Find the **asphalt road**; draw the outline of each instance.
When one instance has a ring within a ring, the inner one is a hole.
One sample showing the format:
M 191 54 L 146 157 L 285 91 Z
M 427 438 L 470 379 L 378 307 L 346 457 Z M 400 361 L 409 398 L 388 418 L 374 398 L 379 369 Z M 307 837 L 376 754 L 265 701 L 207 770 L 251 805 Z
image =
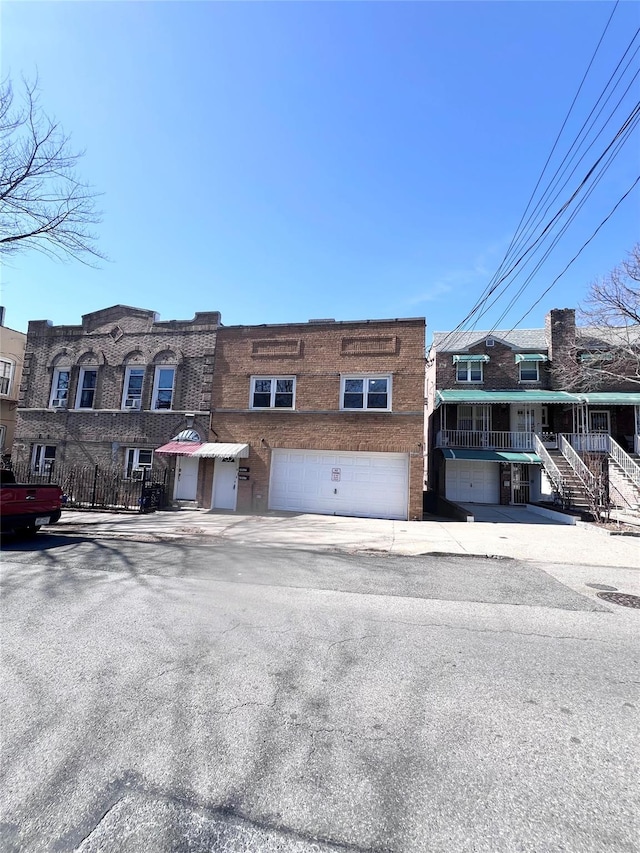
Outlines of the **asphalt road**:
M 503 560 L 312 553 L 235 545 L 153 544 L 56 535 L 43 535 L 32 543 L 6 542 L 2 553 L 2 756 L 0 849 L 5 853 L 47 851 L 154 853 L 301 853 L 339 851 L 458 853 L 640 851 L 638 735 L 640 612 L 601 603 L 582 581 L 599 581 L 598 567 L 565 584 L 561 568 Z

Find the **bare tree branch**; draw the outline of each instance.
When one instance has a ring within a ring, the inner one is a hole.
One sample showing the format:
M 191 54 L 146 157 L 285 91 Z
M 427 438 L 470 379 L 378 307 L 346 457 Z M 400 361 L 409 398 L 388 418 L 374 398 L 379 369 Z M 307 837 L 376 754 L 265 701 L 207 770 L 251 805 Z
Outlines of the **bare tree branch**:
M 640 244 L 636 244 L 629 253 L 628 258 L 615 268 L 605 277 L 592 283 L 584 303 L 579 308 L 575 342 L 566 358 L 552 368 L 566 390 L 636 390 L 640 384 Z
M 97 193 L 77 177 L 76 170 L 84 152 L 72 149 L 69 137 L 60 126 L 43 112 L 38 101 L 37 82 L 24 82 L 22 104 L 17 104 L 10 80 L 0 83 L 0 254 L 5 256 L 32 249 L 43 251 L 47 256 L 59 259 L 73 258 L 91 266 L 105 257 L 97 248 L 95 233 L 90 229 L 101 222 L 101 214 L 96 208 Z

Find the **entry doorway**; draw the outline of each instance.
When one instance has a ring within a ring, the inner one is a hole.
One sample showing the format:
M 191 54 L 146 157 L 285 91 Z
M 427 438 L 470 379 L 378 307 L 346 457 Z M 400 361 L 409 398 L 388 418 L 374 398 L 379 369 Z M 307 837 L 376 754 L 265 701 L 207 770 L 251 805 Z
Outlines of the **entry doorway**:
M 215 462 L 212 491 L 212 500 L 211 505 L 213 509 L 223 509 L 235 511 L 237 502 L 237 487 L 239 460 L 233 457 L 226 457 L 224 458 L 216 458 Z
M 174 500 L 180 500 L 195 501 L 197 497 L 197 487 L 198 481 L 199 459 L 188 456 L 178 456 L 176 467 L 174 493 Z
M 512 504 L 525 504 L 530 502 L 530 466 L 527 464 L 513 463 L 511 467 Z

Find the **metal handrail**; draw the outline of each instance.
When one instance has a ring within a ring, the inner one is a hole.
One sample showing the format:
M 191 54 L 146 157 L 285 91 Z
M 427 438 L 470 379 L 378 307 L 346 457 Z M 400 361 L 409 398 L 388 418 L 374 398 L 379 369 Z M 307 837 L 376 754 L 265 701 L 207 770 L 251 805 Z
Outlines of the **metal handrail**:
M 636 487 L 640 489 L 640 466 L 624 451 L 620 445 L 611 438 L 608 434 L 606 444 L 607 452 L 622 469 L 625 474 L 632 482 Z
M 558 448 L 573 470 L 587 488 L 595 488 L 595 478 L 582 459 L 564 435 L 560 434 L 558 437 Z
M 551 457 L 539 436 L 534 434 L 534 450 L 539 455 L 542 460 L 545 470 L 549 475 L 554 485 L 563 501 L 565 498 L 566 486 L 564 480 L 560 471 Z

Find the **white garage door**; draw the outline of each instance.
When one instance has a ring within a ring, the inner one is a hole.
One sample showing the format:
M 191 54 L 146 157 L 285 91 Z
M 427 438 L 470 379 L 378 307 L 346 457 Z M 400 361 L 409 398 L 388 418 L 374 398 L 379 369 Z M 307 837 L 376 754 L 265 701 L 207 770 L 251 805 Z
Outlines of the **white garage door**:
M 499 504 L 499 465 L 492 462 L 453 460 L 446 460 L 446 498 L 456 502 L 467 502 Z
M 269 496 L 269 509 L 327 514 L 396 519 L 408 519 L 408 477 L 409 463 L 408 454 L 294 450 L 274 449 L 272 453 Z

